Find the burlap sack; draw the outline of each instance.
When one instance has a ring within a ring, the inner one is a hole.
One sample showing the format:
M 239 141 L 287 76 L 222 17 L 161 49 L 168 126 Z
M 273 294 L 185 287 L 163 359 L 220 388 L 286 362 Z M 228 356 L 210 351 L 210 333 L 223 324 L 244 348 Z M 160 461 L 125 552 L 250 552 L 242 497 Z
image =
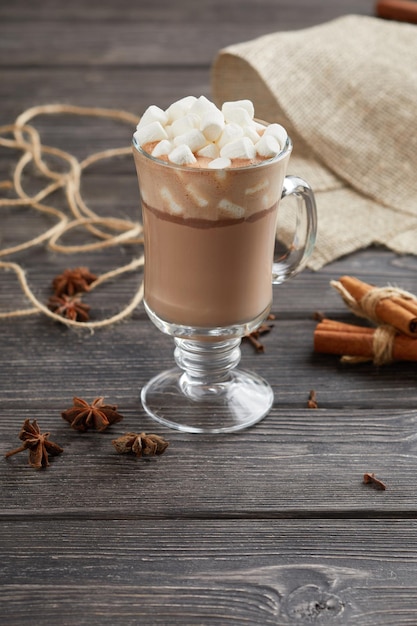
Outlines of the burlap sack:
M 308 179 L 316 194 L 319 222 L 317 246 L 309 265 L 314 270 L 341 256 L 372 244 L 382 244 L 399 253 L 417 254 L 417 26 L 385 21 L 376 18 L 350 15 L 306 30 L 273 33 L 254 40 L 227 47 L 219 52 L 212 65 L 212 91 L 215 102 L 245 98 L 253 99 L 257 117 L 271 122 L 277 121 L 285 125 L 295 144 L 289 172 Z

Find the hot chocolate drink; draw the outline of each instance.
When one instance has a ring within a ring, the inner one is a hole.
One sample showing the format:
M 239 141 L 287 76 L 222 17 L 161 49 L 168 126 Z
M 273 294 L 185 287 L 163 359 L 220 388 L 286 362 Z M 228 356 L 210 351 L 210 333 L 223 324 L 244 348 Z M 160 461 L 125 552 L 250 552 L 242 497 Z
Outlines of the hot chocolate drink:
M 162 213 L 144 204 L 144 218 L 146 257 L 145 299 L 148 306 L 162 319 L 179 324 L 197 327 L 223 327 L 236 324 L 244 324 L 259 317 L 263 313 L 267 313 L 272 299 L 271 262 L 274 246 L 275 206 L 256 215 L 253 220 L 224 219 L 216 221 L 168 218 Z
M 152 105 L 144 113 L 133 138 L 135 160 L 142 202 L 145 252 L 144 301 L 148 315 L 159 329 L 175 338 L 174 356 L 177 367 L 160 372 L 142 388 L 141 398 L 144 409 L 152 417 L 166 426 L 189 432 L 215 433 L 236 431 L 256 423 L 266 415 L 272 406 L 273 392 L 267 382 L 257 374 L 238 369 L 241 337 L 256 328 L 267 315 L 272 302 L 272 280 L 282 282 L 300 270 L 311 253 L 315 238 L 316 222 L 314 195 L 306 182 L 295 176 L 285 176 L 292 145 L 283 127 L 277 124 L 266 125 L 255 120 L 253 104 L 247 100 L 224 103 L 221 110 L 204 97 L 196 98 L 191 96 L 174 103 L 166 111 Z M 289 195 L 296 195 L 296 226 L 292 242 L 277 263 L 273 264 L 277 212 L 280 199 Z
M 151 106 L 145 113 L 134 136 L 134 154 L 141 192 L 145 243 L 145 304 L 158 318 L 171 324 L 197 328 L 225 327 L 248 324 L 267 315 L 272 299 L 271 271 L 273 258 L 277 212 L 291 146 L 284 129 L 277 124 L 267 126 L 255 121 L 250 100 L 224 104 L 221 111 L 206 99 L 189 97 L 172 105 L 165 111 Z

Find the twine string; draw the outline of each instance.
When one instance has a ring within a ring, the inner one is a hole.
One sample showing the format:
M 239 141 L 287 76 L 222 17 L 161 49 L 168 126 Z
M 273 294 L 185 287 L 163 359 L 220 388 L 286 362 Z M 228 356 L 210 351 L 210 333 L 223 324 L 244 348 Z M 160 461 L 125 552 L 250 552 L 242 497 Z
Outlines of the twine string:
M 348 308 L 356 315 L 378 324 L 380 324 L 381 320 L 376 313 L 376 309 L 380 301 L 394 297 L 400 297 L 409 300 L 417 301 L 416 296 L 408 291 L 392 286 L 380 287 L 373 287 L 358 301 L 353 297 L 340 281 L 332 281 L 329 283 L 339 292 Z
M 18 116 L 14 124 L 0 126 L 0 146 L 23 152 L 14 169 L 12 180 L 0 181 L 0 190 L 15 191 L 16 198 L 0 198 L 0 207 L 28 208 L 55 218 L 56 223 L 36 236 L 13 246 L 0 249 L 0 259 L 45 243 L 54 252 L 69 254 L 105 249 L 111 246 L 143 244 L 143 231 L 141 223 L 114 217 L 101 217 L 85 203 L 80 188 L 83 171 L 91 165 L 101 160 L 113 158 L 130 154 L 130 147 L 116 148 L 93 153 L 81 161 L 68 152 L 42 143 L 39 132 L 29 122 L 40 115 L 55 115 L 64 114 L 106 118 L 136 126 L 139 118 L 131 113 L 120 110 L 57 104 L 47 104 L 29 108 Z M 143 299 L 143 284 L 141 280 L 129 303 L 116 314 L 102 320 L 87 322 L 79 322 L 65 318 L 53 312 L 36 297 L 29 285 L 23 267 L 18 263 L 0 260 L 0 269 L 14 272 L 24 295 L 33 306 L 29 308 L 0 312 L 0 319 L 28 316 L 41 313 L 65 325 L 93 329 L 110 325 L 129 316 Z M 48 182 L 36 195 L 27 194 L 23 186 L 24 171 L 31 162 Z M 129 263 L 101 275 L 90 286 L 90 290 L 120 275 L 143 267 L 145 259 L 142 255 Z M 97 240 L 83 245 L 66 245 L 60 242 L 66 233 L 75 228 L 80 228 L 89 232 Z M 59 189 L 63 189 L 67 203 L 67 212 L 45 203 L 48 197 Z M 51 155 L 67 168 L 64 172 L 54 171 L 44 160 L 45 155 Z
M 382 324 L 376 328 L 373 335 L 372 347 L 373 357 L 368 357 L 350 356 L 346 355 L 341 358 L 341 362 L 351 364 L 355 364 L 372 361 L 376 366 L 388 364 L 393 362 L 393 350 L 395 338 L 398 332 L 395 328 L 387 324 Z
M 378 305 L 382 300 L 397 297 L 416 301 L 415 295 L 405 290 L 392 286 L 380 287 L 382 288 L 374 287 L 364 295 L 358 302 L 344 286 L 340 281 L 331 281 L 331 285 L 339 292 L 348 308 L 356 315 L 375 323 L 378 325 L 373 335 L 373 343 L 372 345 L 373 357 L 342 356 L 342 362 L 353 364 L 364 362 L 371 361 L 376 365 L 390 364 L 393 360 L 392 356 L 395 337 L 398 333 L 397 329 L 390 325 L 382 322 L 378 316 L 376 310 Z

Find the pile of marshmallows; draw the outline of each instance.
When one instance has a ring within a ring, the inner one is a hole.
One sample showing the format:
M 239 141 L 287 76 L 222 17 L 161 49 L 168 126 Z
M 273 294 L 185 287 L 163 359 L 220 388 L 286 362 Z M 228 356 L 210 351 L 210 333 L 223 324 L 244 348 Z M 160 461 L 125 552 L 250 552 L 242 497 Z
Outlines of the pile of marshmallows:
M 154 105 L 147 108 L 141 119 L 133 136 L 139 147 L 150 143 L 155 144 L 151 153 L 154 158 L 166 156 L 170 162 L 176 165 L 191 165 L 197 162 L 197 156 L 209 159 L 207 168 L 220 169 L 231 167 L 233 159 L 253 160 L 257 158 L 263 159 L 272 158 L 281 152 L 287 140 L 287 133 L 281 125 L 275 123 L 265 126 L 254 120 L 254 105 L 249 99 L 223 103 L 221 110 L 204 96 L 187 96 L 171 104 L 165 111 Z

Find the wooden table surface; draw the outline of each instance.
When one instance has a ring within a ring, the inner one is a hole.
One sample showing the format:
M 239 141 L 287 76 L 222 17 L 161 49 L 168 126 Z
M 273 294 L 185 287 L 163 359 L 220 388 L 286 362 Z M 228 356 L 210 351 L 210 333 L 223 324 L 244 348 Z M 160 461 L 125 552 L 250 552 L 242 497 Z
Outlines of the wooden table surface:
M 276 399 L 271 413 L 257 426 L 238 434 L 207 436 L 185 434 L 163 428 L 146 417 L 139 400 L 140 389 L 150 376 L 172 365 L 173 342 L 154 328 L 140 304 L 123 322 L 92 332 L 67 328 L 42 314 L 0 320 L 0 447 L 2 455 L 19 444 L 18 434 L 24 419 L 35 419 L 65 451 L 41 472 L 28 466 L 26 453 L 1 461 L 0 623 L 7 625 L 98 624 L 227 625 L 312 624 L 397 625 L 417 623 L 417 402 L 415 365 L 403 363 L 377 368 L 370 363 L 348 368 L 337 357 L 313 354 L 314 311 L 320 310 L 337 319 L 353 321 L 328 281 L 349 273 L 381 286 L 390 282 L 416 293 L 417 259 L 373 247 L 337 261 L 315 273 L 308 271 L 274 290 L 275 327 L 264 339 L 265 353 L 258 355 L 248 343 L 242 345 L 242 364 L 270 380 Z M 210 64 L 218 48 L 274 31 L 307 27 L 346 13 L 374 14 L 371 0 L 197 0 L 127 0 L 17 1 L 0 4 L 0 90 L 1 124 L 11 124 L 26 108 L 47 103 L 108 107 L 140 114 L 150 103 L 164 106 L 189 93 L 210 95 Z M 52 278 L 68 267 L 83 265 L 100 274 L 140 255 L 140 246 L 118 246 L 95 252 L 61 255 L 41 245 L 1 259 L 21 264 L 36 298 L 47 301 Z M 58 116 L 41 116 L 36 122 L 45 143 L 60 147 L 81 159 L 95 151 L 131 144 L 132 125 L 104 120 Z M 87 169 L 82 182 L 83 198 L 98 214 L 137 218 L 139 195 L 131 156 L 105 160 Z M 75 433 L 61 417 L 74 395 L 90 400 L 101 395 L 125 417 L 103 433 Z M 28 209 L 0 207 L 0 245 L 2 249 L 38 234 L 51 222 Z M 89 296 L 95 319 L 113 315 L 128 303 L 141 279 L 139 271 L 118 277 Z M 125 431 L 156 432 L 170 441 L 165 455 L 147 460 L 116 454 L 110 441 Z M 13 272 L 0 271 L 0 312 L 29 306 Z M 0 147 L 0 181 L 10 178 L 20 152 Z M 388 486 L 384 492 L 362 484 L 363 472 L 375 472 Z M 309 390 L 316 389 L 319 408 L 307 409 Z M 60 208 L 65 201 L 58 193 L 53 202 Z M 29 185 L 30 166 L 22 181 Z

